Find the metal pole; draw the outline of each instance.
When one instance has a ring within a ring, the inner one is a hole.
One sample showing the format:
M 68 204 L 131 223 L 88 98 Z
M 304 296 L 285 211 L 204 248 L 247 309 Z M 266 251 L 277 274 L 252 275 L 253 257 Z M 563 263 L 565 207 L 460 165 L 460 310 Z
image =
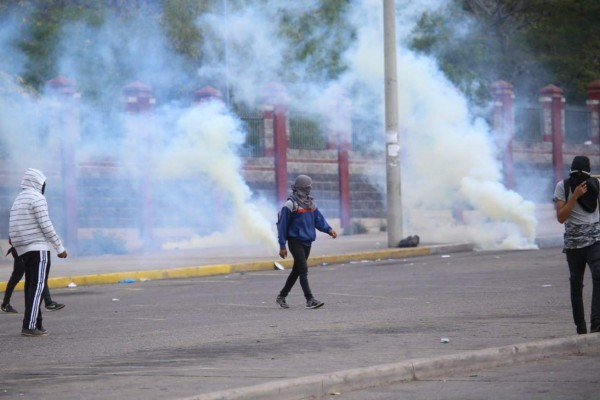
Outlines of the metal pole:
M 385 100 L 386 138 L 386 166 L 387 188 L 387 219 L 388 247 L 396 247 L 403 235 L 402 228 L 401 180 L 400 159 L 400 151 L 398 121 L 398 105 L 397 82 L 395 16 L 395 0 L 384 0 L 383 18 L 384 26 Z

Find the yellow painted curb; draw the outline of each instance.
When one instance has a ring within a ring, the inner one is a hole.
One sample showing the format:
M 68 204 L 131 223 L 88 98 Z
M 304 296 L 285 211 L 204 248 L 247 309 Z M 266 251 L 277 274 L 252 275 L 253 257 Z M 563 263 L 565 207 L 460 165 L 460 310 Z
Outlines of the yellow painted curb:
M 64 277 L 48 278 L 48 284 L 50 288 L 66 288 L 71 282 L 79 286 L 106 284 L 113 284 L 125 280 L 139 281 L 197 277 L 228 274 L 238 272 L 269 270 L 274 269 L 274 260 L 233 264 L 226 264 L 203 266 L 198 266 L 169 269 L 108 273 L 104 274 L 84 275 Z M 309 258 L 309 266 L 313 267 L 322 264 L 340 264 L 353 261 L 376 260 L 422 256 L 433 254 L 430 247 L 417 247 L 413 248 L 405 248 L 383 249 L 374 251 L 336 255 L 326 255 Z M 289 259 L 276 261 L 287 268 L 291 268 L 294 259 Z M 5 291 L 7 282 L 0 282 L 0 291 Z M 22 290 L 24 282 L 20 281 L 14 290 Z

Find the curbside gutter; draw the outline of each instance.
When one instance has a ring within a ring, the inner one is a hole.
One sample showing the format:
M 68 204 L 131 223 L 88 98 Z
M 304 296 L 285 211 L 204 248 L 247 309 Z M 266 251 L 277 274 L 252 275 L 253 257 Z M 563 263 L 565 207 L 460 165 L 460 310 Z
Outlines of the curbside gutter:
M 79 286 L 107 284 L 113 284 L 125 280 L 132 280 L 139 281 L 198 277 L 230 274 L 237 272 L 244 272 L 266 270 L 273 270 L 275 260 L 201 266 L 194 266 L 178 268 L 153 270 L 144 270 L 87 275 L 79 275 L 49 278 L 48 283 L 49 288 L 65 288 L 72 282 Z M 394 259 L 457 252 L 473 251 L 474 244 L 462 243 L 464 244 L 426 246 L 410 248 L 398 248 L 334 255 L 327 255 L 311 257 L 308 261 L 311 267 L 323 264 L 339 264 L 354 261 L 371 260 Z M 286 268 L 292 267 L 293 259 L 277 261 Z M 0 291 L 5 291 L 7 282 L 0 282 Z M 16 287 L 16 290 L 22 290 L 25 282 L 21 281 Z
M 446 356 L 408 360 L 403 362 L 366 367 L 330 373 L 283 380 L 246 387 L 226 390 L 183 398 L 178 400 L 298 400 L 312 398 L 323 398 L 334 393 L 341 393 L 404 382 L 458 374 L 478 370 L 495 368 L 522 362 L 533 361 L 560 355 L 579 354 L 595 351 L 600 347 L 600 333 L 594 333 L 540 341 L 460 353 Z

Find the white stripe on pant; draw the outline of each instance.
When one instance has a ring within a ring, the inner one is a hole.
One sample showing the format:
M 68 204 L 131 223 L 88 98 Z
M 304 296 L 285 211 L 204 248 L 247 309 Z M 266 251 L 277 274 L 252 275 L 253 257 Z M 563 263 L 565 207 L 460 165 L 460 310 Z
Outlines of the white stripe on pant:
M 40 251 L 39 256 L 40 260 L 38 266 L 38 279 L 35 291 L 34 300 L 32 305 L 32 309 L 30 317 L 29 326 L 30 330 L 36 329 L 36 323 L 38 315 L 40 311 L 41 304 L 46 275 L 47 269 L 48 255 L 48 251 Z

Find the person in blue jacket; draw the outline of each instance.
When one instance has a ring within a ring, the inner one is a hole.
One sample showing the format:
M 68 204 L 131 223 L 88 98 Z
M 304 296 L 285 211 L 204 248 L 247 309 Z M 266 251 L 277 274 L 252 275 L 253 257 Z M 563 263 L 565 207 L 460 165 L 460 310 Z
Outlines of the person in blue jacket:
M 306 308 L 319 308 L 325 304 L 314 298 L 311 292 L 307 276 L 308 272 L 307 260 L 309 256 L 312 243 L 316 238 L 316 230 L 326 233 L 335 239 L 337 235 L 317 208 L 314 198 L 310 196 L 312 180 L 308 175 L 299 175 L 292 186 L 292 193 L 280 211 L 277 226 L 280 249 L 279 254 L 284 260 L 288 254 L 286 247 L 286 241 L 294 260 L 293 266 L 284 286 L 277 297 L 276 302 L 281 308 L 290 308 L 285 300 L 298 278 L 306 300 Z

